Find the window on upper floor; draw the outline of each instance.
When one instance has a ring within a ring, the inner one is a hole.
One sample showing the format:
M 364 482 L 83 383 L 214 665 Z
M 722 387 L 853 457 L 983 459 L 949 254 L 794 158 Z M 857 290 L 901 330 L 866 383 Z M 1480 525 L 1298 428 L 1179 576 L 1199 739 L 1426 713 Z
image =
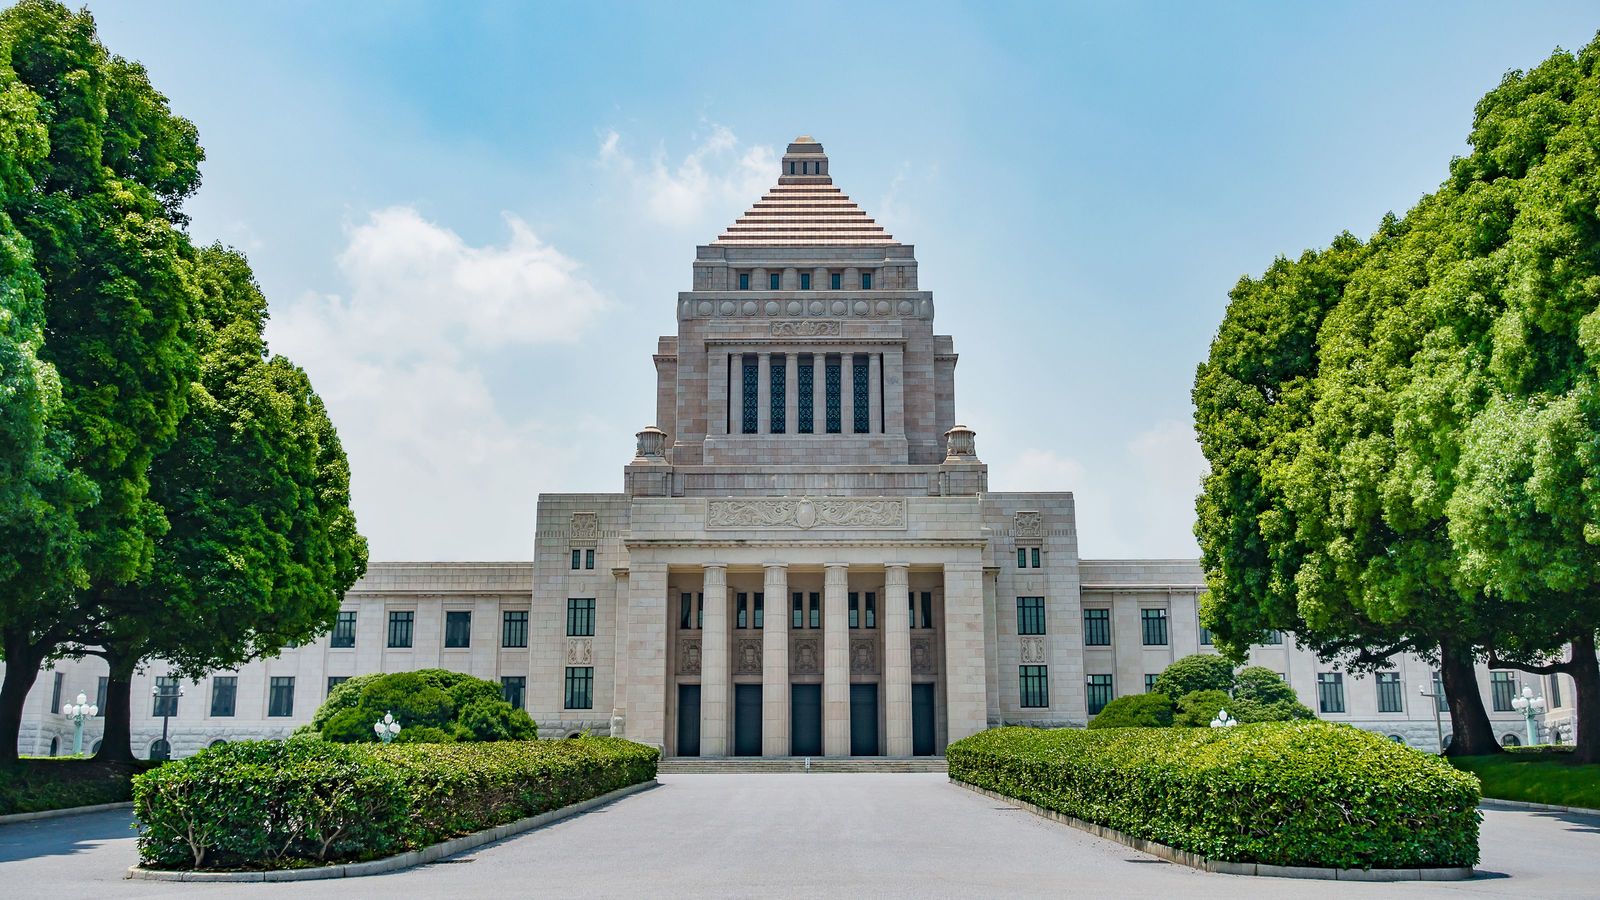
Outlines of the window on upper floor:
M 775 272 L 773 273 L 769 273 L 769 290 L 779 290 L 781 285 L 781 274 Z
M 800 273 L 799 278 L 800 286 L 800 290 L 811 290 L 811 281 L 812 277 L 811 273 Z
M 1261 644 L 1271 646 L 1283 645 L 1283 631 L 1274 629 L 1266 632 Z
M 586 549 L 584 553 L 584 568 L 587 570 L 591 570 L 595 568 L 595 549 Z
M 293 715 L 295 677 L 270 677 L 268 717 L 289 717 Z
M 1017 566 L 1019 569 L 1030 568 L 1039 568 L 1041 565 L 1041 549 L 1036 547 L 1031 548 L 1019 547 L 1016 552 L 1017 556 Z
M 1493 710 L 1499 712 L 1508 712 L 1513 710 L 1512 702 L 1516 694 L 1516 688 L 1513 673 L 1505 671 L 1491 672 L 1491 689 Z
M 567 616 L 567 637 L 580 637 L 595 636 L 595 598 L 569 598 Z
M 873 276 L 871 272 L 862 272 L 860 275 L 860 286 L 862 290 L 870 290 L 873 286 Z
M 745 629 L 749 627 L 748 610 L 749 599 L 747 594 L 739 591 L 736 595 L 736 615 L 735 628 L 740 629 Z
M 870 433 L 870 418 L 869 357 L 864 354 L 856 354 L 852 356 L 853 414 L 853 432 L 859 434 Z
M 796 164 L 793 160 L 788 163 L 788 175 L 796 175 Z
M 814 355 L 804 354 L 797 357 L 796 399 L 797 403 L 797 432 L 803 434 L 812 434 L 814 429 Z
M 353 648 L 355 644 L 357 612 L 352 610 L 343 610 L 338 612 L 330 643 L 332 648 Z
M 1403 713 L 1403 692 L 1399 672 L 1378 672 L 1375 677 L 1377 690 L 1378 709 L 1379 713 Z
M 1548 708 L 1556 708 L 1562 706 L 1561 686 L 1558 674 L 1551 674 L 1548 678 L 1549 687 L 1548 690 Z
M 1040 665 L 1019 666 L 1019 705 L 1023 708 L 1048 708 L 1049 702 L 1047 667 Z
M 1345 713 L 1345 708 L 1343 682 L 1341 673 L 1335 673 L 1324 672 L 1317 675 L 1319 706 L 1319 711 L 1323 713 Z
M 1085 608 L 1083 612 L 1084 626 L 1084 645 L 1089 646 L 1110 646 L 1111 642 L 1110 615 L 1110 610 L 1105 608 Z
M 412 647 L 413 639 L 414 611 L 391 611 L 389 614 L 387 647 L 403 649 Z
M 525 706 L 526 676 L 502 676 L 502 698 L 514 708 L 521 709 Z
M 503 611 L 502 638 L 502 647 L 509 648 L 524 648 L 528 646 L 528 632 L 529 612 L 524 609 L 514 611 Z
M 1214 645 L 1214 641 L 1212 633 L 1209 628 L 1202 625 L 1199 629 L 1199 642 L 1201 646 L 1210 646 Z
M 349 680 L 351 676 L 327 676 L 327 694 L 331 694 L 332 690 L 342 683 Z
M 571 563 L 570 568 L 573 570 L 577 570 L 581 568 L 582 552 L 580 549 L 571 549 Z
M 1149 693 L 1153 692 L 1156 680 L 1160 675 L 1146 673 L 1144 676 L 1144 689 L 1145 693 Z
M 842 286 L 842 273 L 836 272 L 832 272 L 829 277 L 831 290 L 840 290 Z
M 769 358 L 769 433 L 782 434 L 786 432 L 787 380 L 787 356 L 783 354 L 772 354 Z
M 758 396 L 759 388 L 759 367 L 758 358 L 753 354 L 744 354 L 741 359 L 741 433 L 746 434 L 758 434 L 759 416 Z
M 830 355 L 825 358 L 826 433 L 837 434 L 842 433 L 842 369 L 841 356 Z
M 737 275 L 738 281 L 738 290 L 750 290 L 751 287 L 750 282 L 750 273 L 746 272 L 742 272 Z
M 170 716 L 177 716 L 180 693 L 179 678 L 172 676 L 158 676 L 155 680 L 156 692 L 154 698 L 152 713 L 153 717 Z
M 471 611 L 446 611 L 445 616 L 445 625 L 444 646 L 448 649 L 468 648 L 470 644 L 471 622 Z
M 564 707 L 568 709 L 592 709 L 593 675 L 593 667 L 567 667 L 566 672 Z
M 1089 715 L 1095 715 L 1102 711 L 1113 698 L 1113 676 L 1109 674 L 1091 674 L 1086 676 L 1086 695 L 1087 707 Z
M 237 676 L 214 676 L 212 680 L 212 694 L 210 715 L 216 717 L 230 717 L 235 716 L 237 691 Z
M 1017 599 L 1017 626 L 1019 635 L 1042 635 L 1046 633 L 1045 626 L 1045 609 L 1043 597 L 1019 597 Z
M 679 630 L 697 630 L 701 628 L 701 622 L 703 615 L 703 594 L 693 594 L 684 591 L 680 596 L 680 607 Z
M 761 630 L 764 626 L 764 592 L 755 592 L 753 595 L 753 608 L 752 615 L 753 627 Z
M 856 629 L 860 628 L 859 594 L 856 592 L 849 592 L 847 596 L 847 608 L 848 628 L 852 629 Z
M 1164 646 L 1168 644 L 1167 625 L 1167 610 L 1163 608 L 1143 608 L 1141 612 L 1143 646 Z

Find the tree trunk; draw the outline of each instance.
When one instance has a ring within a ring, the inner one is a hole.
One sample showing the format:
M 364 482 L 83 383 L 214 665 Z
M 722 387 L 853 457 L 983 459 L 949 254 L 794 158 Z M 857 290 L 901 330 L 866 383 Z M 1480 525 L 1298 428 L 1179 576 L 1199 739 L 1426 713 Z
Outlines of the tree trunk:
M 1452 643 L 1442 642 L 1440 654 L 1441 678 L 1450 709 L 1452 736 L 1446 756 L 1470 756 L 1489 755 L 1503 752 L 1496 739 L 1485 709 L 1476 676 L 1475 662 L 1472 653 Z
M 15 763 L 19 757 L 20 730 L 26 699 L 37 678 L 44 656 L 22 639 L 12 640 L 8 638 L 6 644 L 4 680 L 0 685 L 0 764 Z
M 1597 658 L 1594 635 L 1590 634 L 1574 641 L 1571 648 L 1572 676 L 1576 686 L 1575 708 L 1577 713 L 1574 761 L 1582 763 L 1600 763 L 1600 663 Z
M 129 762 L 135 759 L 131 745 L 131 679 L 136 660 L 124 660 L 122 655 L 108 650 L 105 654 L 109 669 L 104 715 L 104 729 L 101 746 L 94 759 L 100 762 Z

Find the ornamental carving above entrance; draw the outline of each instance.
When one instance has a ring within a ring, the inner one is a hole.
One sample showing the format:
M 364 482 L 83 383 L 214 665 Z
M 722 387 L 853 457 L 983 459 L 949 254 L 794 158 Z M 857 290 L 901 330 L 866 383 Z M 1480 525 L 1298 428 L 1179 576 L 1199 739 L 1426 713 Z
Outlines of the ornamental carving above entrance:
M 754 529 L 771 528 L 896 529 L 906 529 L 906 505 L 904 499 L 892 498 L 839 499 L 805 498 L 709 500 L 706 509 L 706 525 L 707 529 L 728 528 Z

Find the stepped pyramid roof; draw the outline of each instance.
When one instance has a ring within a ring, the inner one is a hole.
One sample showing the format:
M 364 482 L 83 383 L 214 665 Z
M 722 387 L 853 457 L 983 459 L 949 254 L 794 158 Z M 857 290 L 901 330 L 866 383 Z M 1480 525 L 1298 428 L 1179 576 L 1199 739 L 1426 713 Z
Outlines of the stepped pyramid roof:
M 830 246 L 885 246 L 899 243 L 850 198 L 833 185 L 826 155 L 821 145 L 809 136 L 800 136 L 791 143 L 782 159 L 778 183 L 712 242 L 713 246 L 786 247 Z

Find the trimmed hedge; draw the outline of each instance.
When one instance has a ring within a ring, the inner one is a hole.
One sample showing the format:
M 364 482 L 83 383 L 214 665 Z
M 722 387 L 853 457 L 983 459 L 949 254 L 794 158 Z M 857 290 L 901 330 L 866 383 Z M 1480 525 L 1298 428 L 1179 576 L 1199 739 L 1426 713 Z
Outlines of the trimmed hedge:
M 286 741 L 236 742 L 208 749 L 135 778 L 133 788 L 141 865 L 152 868 L 221 870 L 287 868 L 364 860 L 395 854 L 580 802 L 655 777 L 659 752 L 653 748 L 613 738 L 464 744 L 352 745 L 303 738 Z
M 86 758 L 56 757 L 52 758 L 25 758 L 12 765 L 0 766 L 0 815 L 35 812 L 127 801 L 131 800 L 131 776 L 160 764 L 143 760 L 109 763 Z
M 1320 722 L 1274 722 L 1214 729 L 1136 728 L 1098 730 L 1005 728 L 983 732 L 950 745 L 946 752 L 951 778 L 1125 833 L 1219 860 L 1336 868 L 1402 868 L 1473 865 L 1478 860 L 1478 781 L 1436 758 L 1351 727 Z

